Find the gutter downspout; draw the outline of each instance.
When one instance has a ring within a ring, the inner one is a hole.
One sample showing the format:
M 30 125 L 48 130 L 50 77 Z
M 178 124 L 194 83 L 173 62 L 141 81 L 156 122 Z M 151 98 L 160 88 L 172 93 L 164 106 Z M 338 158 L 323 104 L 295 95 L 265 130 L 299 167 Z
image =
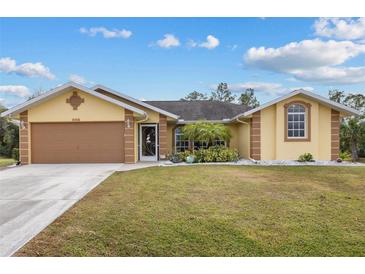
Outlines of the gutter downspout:
M 137 145 L 136 143 L 137 149 L 137 160 L 139 157 L 140 153 L 139 151 L 140 147 L 138 133 L 139 135 L 139 129 L 137 126 Z M 148 120 L 149 118 L 148 114 L 145 111 L 145 118 L 141 119 L 143 120 L 136 121 L 136 123 L 137 125 L 144 122 Z
M 249 123 L 239 120 L 239 118 L 237 118 L 234 120 L 240 123 L 248 125 Z
M 137 123 L 141 123 L 147 121 L 149 118 L 148 114 L 145 112 L 144 115 L 146 117 L 141 120 L 135 122 Z

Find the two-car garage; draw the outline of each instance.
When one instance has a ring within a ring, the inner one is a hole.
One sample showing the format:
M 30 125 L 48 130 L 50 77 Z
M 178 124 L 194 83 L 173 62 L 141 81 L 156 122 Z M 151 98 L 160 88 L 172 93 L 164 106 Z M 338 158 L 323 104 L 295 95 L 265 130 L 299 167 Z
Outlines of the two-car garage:
M 148 114 L 143 110 L 123 101 L 82 86 L 78 84 L 70 82 L 49 91 L 1 113 L 2 118 L 6 116 L 19 120 L 19 159 L 22 164 L 51 164 L 84 163 L 136 163 L 136 121 L 146 121 Z
M 68 122 L 66 123 L 31 123 L 31 157 L 32 163 L 119 163 L 124 162 L 124 122 Z

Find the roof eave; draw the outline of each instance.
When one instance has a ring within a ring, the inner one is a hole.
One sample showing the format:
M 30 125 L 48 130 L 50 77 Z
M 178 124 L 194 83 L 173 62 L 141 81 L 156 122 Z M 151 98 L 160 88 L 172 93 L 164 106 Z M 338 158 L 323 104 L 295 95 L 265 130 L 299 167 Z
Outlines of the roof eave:
M 8 110 L 1 113 L 1 117 L 9 116 L 20 113 L 28 109 L 33 106 L 37 105 L 44 100 L 52 98 L 57 94 L 62 91 L 72 87 L 80 90 L 84 92 L 119 106 L 130 110 L 142 116 L 148 117 L 144 111 L 124 103 L 109 97 L 87 88 L 79 84 L 72 82 L 68 82 L 43 94 L 23 103 L 16 106 Z
M 319 101 L 323 104 L 325 104 L 334 109 L 340 112 L 345 113 L 349 115 L 353 115 L 357 116 L 361 115 L 361 112 L 357 111 L 357 110 L 333 101 L 324 97 L 308 91 L 304 90 L 296 90 L 288 94 L 277 98 L 267 103 L 255 108 L 237 115 L 231 119 L 236 119 L 242 117 L 248 117 L 254 113 L 261 110 L 266 108 L 279 102 L 300 94 L 315 100 Z
M 228 119 L 214 120 L 201 120 L 203 119 L 195 120 L 189 120 L 179 119 L 177 122 L 177 124 L 190 124 L 199 122 L 214 123 L 231 123 L 232 121 L 232 119 Z
M 98 84 L 90 88 L 93 90 L 100 89 L 101 89 L 106 91 L 110 93 L 130 101 L 140 105 L 147 108 L 165 115 L 169 117 L 177 120 L 180 116 L 177 115 L 164 110 L 134 98 L 116 91 L 103 85 Z

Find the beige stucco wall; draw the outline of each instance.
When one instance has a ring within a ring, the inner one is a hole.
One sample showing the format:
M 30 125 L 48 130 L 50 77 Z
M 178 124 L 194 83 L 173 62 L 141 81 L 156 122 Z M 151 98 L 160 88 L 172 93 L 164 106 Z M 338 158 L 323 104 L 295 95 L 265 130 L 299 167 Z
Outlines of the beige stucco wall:
M 97 121 L 124 121 L 124 109 L 121 107 L 78 90 L 75 90 L 81 98 L 84 98 L 84 102 L 79 106 L 77 110 L 73 110 L 73 107 L 65 101 L 73 95 L 73 91 L 69 91 L 33 107 L 28 110 L 28 116 L 29 122 L 67 122 L 78 121 L 82 122 Z
M 330 160 L 331 156 L 331 109 L 325 106 L 321 105 L 319 105 L 319 128 L 318 126 L 319 134 L 319 140 L 318 144 L 319 154 L 319 159 L 328 160 Z
M 276 159 L 276 129 L 277 131 L 276 124 L 276 105 L 274 105 L 269 107 L 262 110 L 261 111 L 261 159 L 264 160 L 269 160 Z
M 97 122 L 106 121 L 124 121 L 124 109 L 116 105 L 76 89 L 74 89 L 59 95 L 29 109 L 28 110 L 28 120 L 30 123 L 43 122 L 70 122 L 74 121 L 87 122 L 93 121 Z M 82 98 L 84 98 L 84 102 L 79 106 L 77 110 L 73 110 L 73 107 L 68 103 L 66 103 L 66 99 L 73 95 L 73 91 L 77 91 L 78 95 Z M 29 127 L 28 139 L 29 145 L 29 163 L 32 163 L 31 138 L 31 128 Z
M 170 155 L 174 153 L 174 146 L 173 142 L 174 138 L 173 136 L 176 125 L 172 124 L 167 124 L 167 146 L 168 154 Z
M 99 90 L 98 92 L 99 92 L 114 99 L 118 100 L 125 103 L 129 105 L 137 108 L 146 112 L 148 116 L 148 118 L 149 119 L 138 122 L 137 120 L 135 123 L 135 131 L 134 135 L 135 143 L 135 158 L 137 162 L 139 158 L 139 145 L 138 147 L 139 141 L 139 124 L 142 123 L 159 123 L 159 113 L 149 109 L 130 101 L 110 93 L 103 91 Z
M 271 107 L 261 110 L 261 160 L 272 160 L 276 159 L 281 160 L 297 160 L 299 155 L 308 152 L 312 154 L 316 160 L 330 160 L 331 142 L 330 140 L 331 136 L 330 132 L 331 124 L 331 109 L 312 100 L 310 100 L 302 96 L 296 96 L 286 100 L 282 101 Z M 284 114 L 285 112 L 284 105 L 292 101 L 297 101 L 299 100 L 311 104 L 311 119 L 310 123 L 311 127 L 311 141 L 289 142 L 285 142 L 284 137 L 286 132 Z
M 159 113 L 155 111 L 149 109 L 130 101 L 123 98 L 121 98 L 113 94 L 106 92 L 102 91 L 99 92 L 101 93 L 115 99 L 125 103 L 129 105 L 137 108 L 146 112 L 148 116 L 148 119 L 142 123 L 159 123 Z
M 238 129 L 238 125 L 236 124 L 229 124 L 225 126 L 230 130 L 231 136 L 231 138 L 229 144 L 229 148 L 233 149 L 237 149 L 238 151 L 239 144 L 238 146 L 239 140 Z
M 250 128 L 249 124 L 243 124 L 241 123 L 237 125 L 238 141 L 238 150 L 241 158 L 248 159 L 250 155 Z

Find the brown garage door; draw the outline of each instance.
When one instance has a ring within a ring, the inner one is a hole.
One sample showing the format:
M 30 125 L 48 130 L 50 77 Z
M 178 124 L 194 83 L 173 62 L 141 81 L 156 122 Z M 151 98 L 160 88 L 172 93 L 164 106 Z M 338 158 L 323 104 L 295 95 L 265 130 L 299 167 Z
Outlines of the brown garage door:
M 124 162 L 124 149 L 123 145 L 124 131 L 124 127 L 123 122 L 94 122 L 90 123 L 80 122 L 75 123 L 31 123 L 31 159 L 32 163 L 117 163 Z

